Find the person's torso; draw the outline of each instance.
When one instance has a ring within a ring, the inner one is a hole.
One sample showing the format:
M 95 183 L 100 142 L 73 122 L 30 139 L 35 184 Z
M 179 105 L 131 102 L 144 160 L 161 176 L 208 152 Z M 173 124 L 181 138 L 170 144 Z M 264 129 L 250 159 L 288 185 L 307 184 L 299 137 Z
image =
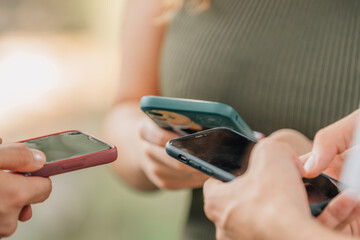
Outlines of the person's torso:
M 221 102 L 233 106 L 244 120 L 255 130 L 268 134 L 280 128 L 293 128 L 312 138 L 319 129 L 335 121 L 356 109 L 360 100 L 360 0 L 212 0 L 211 8 L 204 12 L 197 14 L 182 10 L 169 25 L 163 48 L 161 70 L 161 93 L 166 96 L 208 100 Z M 214 239 L 214 228 L 205 218 L 202 208 L 201 190 L 196 190 L 184 239 Z
M 234 107 L 249 125 L 255 130 L 268 134 L 279 128 L 292 128 L 304 133 L 311 138 L 317 130 L 351 112 L 358 106 L 360 89 L 360 0 L 283 0 L 279 1 L 243 0 L 214 0 L 209 10 L 199 14 L 195 14 L 188 11 L 180 11 L 169 27 L 164 45 L 161 69 L 161 89 L 163 95 L 168 96 L 210 100 L 226 103 Z

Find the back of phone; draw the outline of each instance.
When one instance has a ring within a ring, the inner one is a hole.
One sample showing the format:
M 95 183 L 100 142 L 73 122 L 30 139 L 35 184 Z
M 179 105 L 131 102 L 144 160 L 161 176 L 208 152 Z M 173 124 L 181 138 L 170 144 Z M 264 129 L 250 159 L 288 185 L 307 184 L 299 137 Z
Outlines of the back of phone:
M 255 140 L 255 138 L 251 129 L 239 115 L 231 106 L 221 103 L 216 102 L 195 100 L 190 99 L 174 98 L 154 96 L 144 96 L 141 100 L 140 105 L 142 110 L 161 127 L 178 133 L 181 135 L 187 135 L 199 131 L 217 127 L 227 127 L 239 132 Z

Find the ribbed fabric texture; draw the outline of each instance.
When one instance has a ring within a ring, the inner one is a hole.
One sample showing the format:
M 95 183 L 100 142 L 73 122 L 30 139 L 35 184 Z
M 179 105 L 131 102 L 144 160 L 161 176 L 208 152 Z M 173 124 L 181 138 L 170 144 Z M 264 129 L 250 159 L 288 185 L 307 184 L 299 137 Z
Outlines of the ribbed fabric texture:
M 222 102 L 233 106 L 253 129 L 268 134 L 278 129 L 285 128 L 295 129 L 312 138 L 319 129 L 337 120 L 353 111 L 359 106 L 360 98 L 360 0 L 212 0 L 212 5 L 210 9 L 200 14 L 193 14 L 188 11 L 181 11 L 170 24 L 164 44 L 161 69 L 161 93 L 166 96 L 200 99 Z M 202 232 L 211 227 L 204 222 L 204 228 L 197 230 Z M 195 206 L 190 214 L 190 218 L 201 213 L 194 213 Z M 204 239 L 215 239 L 211 235 Z M 193 239 L 188 236 L 187 240 Z

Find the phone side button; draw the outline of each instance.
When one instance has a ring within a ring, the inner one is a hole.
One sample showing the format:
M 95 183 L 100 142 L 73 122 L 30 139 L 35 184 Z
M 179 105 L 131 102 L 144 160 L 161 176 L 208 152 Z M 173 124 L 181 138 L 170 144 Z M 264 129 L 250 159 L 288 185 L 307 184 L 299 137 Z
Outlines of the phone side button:
M 84 163 L 82 160 L 81 162 L 69 163 L 61 165 L 63 166 L 61 167 L 65 170 L 69 170 L 81 167 L 85 164 Z
M 213 174 L 213 171 L 211 169 L 201 166 L 200 169 L 202 172 L 210 176 L 214 175 Z
M 191 160 L 188 160 L 188 165 L 194 168 L 199 169 L 200 169 L 200 165 L 197 163 Z

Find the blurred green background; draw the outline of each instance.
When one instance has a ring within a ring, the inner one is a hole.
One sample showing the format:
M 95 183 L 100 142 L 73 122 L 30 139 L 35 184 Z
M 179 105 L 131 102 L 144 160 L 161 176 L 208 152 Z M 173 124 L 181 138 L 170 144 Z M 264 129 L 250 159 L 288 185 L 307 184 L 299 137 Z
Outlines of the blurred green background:
M 120 69 L 120 48 L 122 15 L 126 1 L 106 0 L 0 0 L 0 135 L 6 143 L 70 129 L 79 129 L 101 137 L 101 126 L 110 107 Z M 8 239 L 61 240 L 123 239 L 127 240 L 148 239 L 167 240 L 178 239 L 187 213 L 189 193 L 187 191 L 142 193 L 131 190 L 112 173 L 108 166 L 101 166 L 52 177 L 53 183 L 53 191 L 49 199 L 45 203 L 33 206 L 33 218 L 25 223 L 19 223 L 18 230 Z

